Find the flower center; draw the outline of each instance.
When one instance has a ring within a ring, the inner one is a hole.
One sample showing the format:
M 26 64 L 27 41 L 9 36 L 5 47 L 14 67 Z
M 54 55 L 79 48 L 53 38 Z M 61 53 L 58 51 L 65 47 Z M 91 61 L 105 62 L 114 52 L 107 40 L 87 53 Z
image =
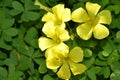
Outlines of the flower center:
M 57 38 L 56 43 L 60 43 L 61 41 L 62 40 L 58 39 Z
M 94 26 L 98 24 L 99 18 L 100 17 L 95 17 L 97 16 L 93 17 L 90 17 L 88 21 L 87 22 L 89 25 L 93 27 Z

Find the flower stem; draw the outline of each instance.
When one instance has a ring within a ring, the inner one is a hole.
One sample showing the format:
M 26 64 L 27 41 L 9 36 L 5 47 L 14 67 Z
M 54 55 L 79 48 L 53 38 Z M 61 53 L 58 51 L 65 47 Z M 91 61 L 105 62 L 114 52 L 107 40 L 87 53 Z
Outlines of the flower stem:
M 42 4 L 37 0 L 35 0 L 35 3 L 33 4 L 38 5 L 41 7 L 39 8 L 47 11 L 51 11 L 51 8 L 47 7 Z

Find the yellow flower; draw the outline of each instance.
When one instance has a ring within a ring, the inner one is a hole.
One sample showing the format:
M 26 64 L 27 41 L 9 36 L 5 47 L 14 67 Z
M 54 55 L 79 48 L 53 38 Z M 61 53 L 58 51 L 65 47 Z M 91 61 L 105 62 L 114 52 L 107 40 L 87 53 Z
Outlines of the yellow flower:
M 46 34 L 47 37 L 40 37 L 38 40 L 39 44 L 39 48 L 43 51 L 48 48 L 59 46 L 60 47 L 64 47 L 65 49 L 69 47 L 68 46 L 62 42 L 68 40 L 70 37 L 68 31 L 66 30 L 62 27 L 55 28 L 54 25 L 54 23 L 52 22 L 48 22 L 46 23 L 45 24 L 42 29 L 43 33 Z
M 77 33 L 79 36 L 80 37 L 85 40 L 88 40 L 92 35 L 92 31 L 94 36 L 96 39 L 102 39 L 108 36 L 109 34 L 109 30 L 102 24 L 110 24 L 111 22 L 111 14 L 109 10 L 104 10 L 99 13 L 98 12 L 101 6 L 95 3 L 88 2 L 86 3 L 86 7 L 87 13 L 83 8 L 79 8 L 74 11 L 73 10 L 72 16 L 72 20 L 76 22 L 81 23 L 76 29 Z
M 57 5 L 52 8 L 52 12 L 49 12 L 43 16 L 42 21 L 47 22 L 53 22 L 55 26 L 63 25 L 61 26 L 65 27 L 65 23 L 63 23 L 71 20 L 71 12 L 69 8 L 64 8 L 64 4 L 59 4 Z
M 87 69 L 85 65 L 81 63 L 78 62 L 82 62 L 83 58 L 83 52 L 81 48 L 80 47 L 76 47 L 74 48 L 70 51 L 70 52 L 69 54 L 69 49 L 68 49 L 64 51 L 64 48 L 59 49 L 55 48 L 47 49 L 46 54 L 45 52 L 46 62 L 47 68 L 54 70 L 58 69 L 59 68 L 58 72 L 57 73 L 58 77 L 62 78 L 63 79 L 69 79 L 71 76 L 71 71 L 73 74 L 74 75 L 82 74 Z

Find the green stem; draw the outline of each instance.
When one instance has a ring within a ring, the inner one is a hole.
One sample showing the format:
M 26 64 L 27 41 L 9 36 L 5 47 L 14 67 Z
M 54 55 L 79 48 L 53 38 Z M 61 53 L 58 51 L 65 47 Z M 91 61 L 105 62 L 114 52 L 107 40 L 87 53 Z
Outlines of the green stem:
M 35 0 L 35 5 L 39 5 L 41 7 L 39 8 L 47 11 L 50 11 L 51 13 L 51 8 L 47 7 L 42 4 L 37 0 Z

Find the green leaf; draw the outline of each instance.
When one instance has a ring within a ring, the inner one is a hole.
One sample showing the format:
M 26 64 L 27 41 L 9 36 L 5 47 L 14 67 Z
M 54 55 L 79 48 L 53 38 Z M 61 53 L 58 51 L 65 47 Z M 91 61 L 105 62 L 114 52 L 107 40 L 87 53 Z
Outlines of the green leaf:
M 53 7 L 53 6 L 57 5 L 57 0 L 46 0 L 46 2 L 49 6 Z
M 12 64 L 10 64 L 9 67 L 9 74 L 7 79 L 5 80 L 21 80 L 21 76 L 23 76 L 23 73 L 20 71 L 15 70 L 15 66 Z
M 120 40 L 120 32 L 119 30 L 116 34 L 116 38 Z
M 101 6 L 103 9 L 109 2 L 109 0 L 101 0 L 97 1 Z
M 6 43 L 5 42 L 2 37 L 0 40 L 0 48 L 7 50 L 11 50 L 12 48 L 12 46 Z
M 33 58 L 39 58 L 44 56 L 42 52 L 40 50 L 36 50 L 33 55 Z
M 112 29 L 118 28 L 119 29 L 120 29 L 119 24 L 119 18 L 117 18 L 113 17 L 112 20 L 112 21 L 109 27 Z
M 12 5 L 14 9 L 11 10 L 10 13 L 12 16 L 15 16 L 23 12 L 24 11 L 24 7 L 23 6 L 20 2 L 16 1 L 15 0 L 12 4 Z
M 115 71 L 117 72 L 113 72 L 110 76 L 110 80 L 119 80 L 120 78 L 120 71 Z
M 94 57 L 89 58 L 91 59 L 86 59 L 84 62 L 84 63 L 88 69 L 90 67 L 94 64 L 95 58 Z
M 111 0 L 111 3 L 120 5 L 120 1 L 118 0 Z
M 47 72 L 47 70 L 46 63 L 44 59 L 41 59 L 41 62 L 39 68 L 39 72 L 43 74 Z
M 47 74 L 47 76 L 46 74 L 43 78 L 43 80 L 54 80 L 51 76 Z
M 30 58 L 23 55 L 22 56 L 21 54 L 19 63 L 17 67 L 19 70 L 26 70 L 30 68 L 30 66 L 33 66 L 31 65 L 32 61 Z
M 4 63 L 1 59 L 0 61 L 0 66 L 3 66 L 4 64 Z
M 27 11 L 26 11 L 22 14 L 21 19 L 21 20 L 26 22 L 30 21 L 34 21 L 38 19 L 39 18 L 39 14 L 37 12 Z
M 0 30 L 5 19 L 5 13 L 3 9 L 1 7 L 0 10 Z
M 101 52 L 104 57 L 107 57 L 111 54 L 105 51 L 103 51 Z
M 23 39 L 23 37 L 22 39 L 19 35 L 19 37 L 14 39 L 12 45 L 16 48 L 19 53 L 24 54 L 26 51 L 27 47 Z
M 8 74 L 7 69 L 6 69 L 2 67 L 0 67 L 0 80 L 6 80 Z
M 87 49 L 83 49 L 84 53 L 84 56 L 87 57 L 91 57 L 92 55 L 92 51 L 91 50 L 86 48 Z
M 33 59 L 35 62 L 36 63 L 39 65 L 40 65 L 42 60 L 44 59 L 42 58 L 33 58 Z
M 32 0 L 25 0 L 25 9 L 26 11 L 31 10 L 35 10 L 40 9 L 36 6 L 35 6 Z
M 17 35 L 18 34 L 18 30 L 15 28 L 11 28 L 4 30 L 4 34 L 5 33 L 10 36 L 12 37 Z
M 15 20 L 16 19 L 10 18 L 12 19 L 5 19 L 2 25 L 2 29 L 8 29 L 14 24 Z
M 109 67 L 105 67 L 103 70 L 104 73 L 103 74 L 105 78 L 108 78 L 110 75 L 110 68 Z
M 34 48 L 32 47 L 28 47 L 28 48 L 24 53 L 24 55 L 31 57 L 32 56 L 34 52 Z
M 10 12 L 11 15 L 14 16 L 15 16 L 21 13 L 22 11 L 14 9 L 13 8 Z
M 98 58 L 95 60 L 95 64 L 99 66 L 107 66 L 107 62 L 99 59 Z
M 13 62 L 16 66 L 18 63 L 18 54 L 19 54 L 16 50 L 12 50 L 10 54 L 10 59 L 12 60 L 12 64 Z
M 113 41 L 112 40 L 108 40 L 107 44 L 104 46 L 103 47 L 104 51 L 106 51 L 109 55 L 115 48 L 115 46 Z
M 22 12 L 23 10 L 24 12 L 24 8 L 22 4 L 17 1 L 13 1 L 12 4 L 13 8 L 17 10 Z
M 98 42 L 93 39 L 87 40 L 88 41 L 84 40 L 81 40 L 81 42 L 79 38 L 78 41 L 78 42 L 80 46 L 87 47 L 95 47 L 97 43 Z
M 13 65 L 17 65 L 18 63 L 18 54 L 14 49 L 10 54 L 10 58 L 7 58 L 4 62 L 6 65 L 10 65 L 12 62 Z
M 93 67 L 91 68 L 88 70 L 87 69 L 87 74 L 90 79 L 91 80 L 97 80 L 96 77 L 94 68 Z
M 115 62 L 119 60 L 120 55 L 119 55 L 117 50 L 114 50 L 109 57 L 107 63 L 110 65 Z
M 110 5 L 105 9 L 107 9 L 114 12 L 115 14 L 119 14 L 120 12 L 120 5 Z
M 34 48 L 38 48 L 38 39 L 34 39 L 30 41 L 30 45 L 34 47 Z
M 2 35 L 4 39 L 6 42 L 11 42 L 12 41 L 12 37 L 4 32 L 3 33 Z
M 7 7 L 11 7 L 11 5 L 13 1 L 14 0 L 0 0 L 0 6 Z
M 35 40 L 33 39 L 36 38 L 38 34 L 37 30 L 35 30 L 37 29 L 33 27 L 28 30 L 26 35 L 25 36 L 25 41 L 29 44 L 31 44 L 31 40 Z
M 107 58 L 105 54 L 104 56 L 104 52 L 107 53 L 106 51 L 100 51 L 98 54 L 99 59 L 103 60 L 107 60 Z
M 117 61 L 113 63 L 110 65 L 112 71 L 120 71 L 120 62 Z
M 3 53 L 4 52 L 0 51 L 0 59 L 6 59 L 7 58 L 7 54 Z

